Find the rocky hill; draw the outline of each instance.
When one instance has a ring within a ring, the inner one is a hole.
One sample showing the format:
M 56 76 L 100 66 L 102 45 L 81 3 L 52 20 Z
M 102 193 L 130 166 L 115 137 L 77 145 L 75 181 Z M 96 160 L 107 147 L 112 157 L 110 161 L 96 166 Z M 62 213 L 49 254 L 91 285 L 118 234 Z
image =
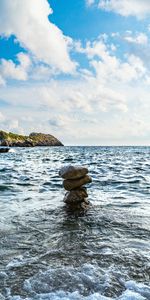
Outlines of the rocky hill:
M 10 132 L 0 131 L 0 146 L 19 147 L 25 147 L 44 146 L 63 146 L 63 145 L 58 139 L 53 136 L 49 134 L 37 133 L 32 133 L 28 136 L 21 135 L 12 133 Z

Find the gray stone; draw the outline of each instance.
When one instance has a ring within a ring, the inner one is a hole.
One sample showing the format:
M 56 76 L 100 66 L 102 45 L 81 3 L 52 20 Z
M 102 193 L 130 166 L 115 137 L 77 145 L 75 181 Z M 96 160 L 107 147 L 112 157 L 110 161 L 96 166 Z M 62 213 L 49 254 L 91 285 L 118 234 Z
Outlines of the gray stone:
M 87 175 L 81 178 L 72 180 L 71 178 L 70 180 L 68 179 L 64 180 L 63 185 L 66 190 L 70 191 L 74 189 L 78 188 L 88 183 L 91 183 L 92 182 L 92 178 L 89 176 Z
M 83 187 L 78 189 L 77 189 L 69 191 L 70 192 L 67 192 L 64 198 L 64 202 L 68 204 L 79 203 L 85 200 L 86 197 L 87 199 L 88 195 L 86 190 L 87 189 Z
M 76 166 L 68 165 L 70 166 L 66 166 L 62 168 L 59 172 L 59 176 L 60 176 L 64 179 L 78 179 L 83 177 L 88 173 L 88 169 L 85 167 L 80 166 Z

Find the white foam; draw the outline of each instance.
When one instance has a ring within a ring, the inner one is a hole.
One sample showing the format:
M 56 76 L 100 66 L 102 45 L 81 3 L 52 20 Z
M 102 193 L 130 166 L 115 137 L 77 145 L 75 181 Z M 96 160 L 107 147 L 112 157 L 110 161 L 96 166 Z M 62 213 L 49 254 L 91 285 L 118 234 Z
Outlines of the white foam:
M 89 296 L 85 297 L 79 294 L 77 291 L 73 293 L 67 293 L 63 291 L 59 291 L 57 292 L 45 294 L 36 295 L 35 297 L 29 298 L 25 298 L 25 300 L 59 300 L 112 300 L 112 298 L 107 297 L 103 296 L 98 293 L 95 293 Z M 9 300 L 22 300 L 24 299 L 19 296 L 16 296 L 9 298 Z M 144 299 L 139 299 L 142 300 Z
M 127 290 L 118 298 L 119 297 L 115 298 L 106 297 L 102 295 L 99 293 L 95 293 L 85 297 L 79 294 L 77 291 L 73 293 L 68 293 L 63 291 L 59 291 L 45 294 L 41 294 L 37 295 L 37 294 L 31 298 L 25 298 L 25 300 L 146 300 L 149 298 L 146 298 L 134 292 Z M 9 300 L 23 300 L 23 298 L 19 296 L 12 296 L 14 297 L 9 297 Z
M 1 293 L 0 294 L 0 300 L 5 300 L 5 299 Z
M 15 150 L 11 148 L 10 150 L 9 148 L 9 152 L 13 153 L 17 152 Z
M 7 264 L 6 269 L 8 270 L 15 267 L 19 267 L 23 266 L 36 262 L 38 258 L 37 257 L 33 258 L 35 257 L 31 258 L 25 258 L 21 255 L 15 258 L 10 262 Z
M 119 300 L 145 300 L 148 299 L 142 296 L 137 293 L 133 292 L 129 290 L 125 291 L 118 299 Z
M 126 288 L 132 291 L 136 291 L 134 292 L 138 293 L 144 297 L 146 297 L 146 299 L 150 299 L 150 287 L 147 286 L 141 283 L 137 283 L 134 281 L 129 281 L 125 283 Z
M 130 281 L 124 282 L 122 279 L 122 285 L 124 285 L 124 290 L 120 296 L 116 297 L 107 297 L 103 295 L 105 288 L 112 288 L 113 281 L 111 277 L 114 273 L 112 267 L 106 271 L 96 265 L 86 264 L 78 268 L 70 267 L 59 267 L 55 269 L 51 268 L 46 271 L 41 271 L 28 279 L 24 281 L 23 289 L 28 296 L 24 300 L 150 300 L 150 287 L 144 284 L 138 283 L 134 281 Z M 23 300 L 22 296 L 12 296 L 11 293 L 6 297 L 10 300 Z M 18 262 L 22 266 L 22 257 L 20 257 L 20 261 L 14 262 L 13 260 L 13 266 L 18 266 Z

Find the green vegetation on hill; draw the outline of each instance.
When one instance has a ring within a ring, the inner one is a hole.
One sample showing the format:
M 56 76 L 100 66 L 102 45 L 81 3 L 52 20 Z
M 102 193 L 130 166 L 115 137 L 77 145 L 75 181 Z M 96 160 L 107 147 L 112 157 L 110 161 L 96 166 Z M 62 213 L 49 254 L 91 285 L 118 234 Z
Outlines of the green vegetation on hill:
M 25 136 L 22 135 L 18 134 L 17 134 L 10 132 L 0 131 L 0 140 L 3 139 L 7 139 L 18 140 L 22 140 L 23 141 L 27 138 L 29 137 Z
M 49 134 L 37 133 L 32 133 L 28 136 L 17 134 L 10 132 L 0 131 L 0 145 L 3 146 L 7 146 L 14 147 L 12 146 L 20 147 L 24 147 L 43 146 L 63 146 L 63 145 L 58 139 L 53 136 Z

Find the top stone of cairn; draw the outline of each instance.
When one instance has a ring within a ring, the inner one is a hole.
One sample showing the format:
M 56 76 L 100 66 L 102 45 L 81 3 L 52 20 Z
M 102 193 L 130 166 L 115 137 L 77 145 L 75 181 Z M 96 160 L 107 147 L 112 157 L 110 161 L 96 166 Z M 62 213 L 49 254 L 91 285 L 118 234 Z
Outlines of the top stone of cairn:
M 66 166 L 62 168 L 59 172 L 59 176 L 60 176 L 64 179 L 78 179 L 83 177 L 88 173 L 88 169 L 85 167 L 80 166 L 76 166 L 68 165 L 70 166 Z

